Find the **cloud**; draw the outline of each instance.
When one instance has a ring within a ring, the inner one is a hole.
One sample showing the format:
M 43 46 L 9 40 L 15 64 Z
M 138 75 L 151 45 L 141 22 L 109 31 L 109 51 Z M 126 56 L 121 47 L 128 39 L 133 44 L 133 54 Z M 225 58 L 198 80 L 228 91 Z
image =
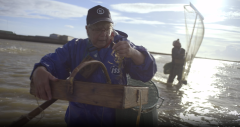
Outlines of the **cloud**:
M 219 57 L 221 59 L 232 60 L 236 61 L 240 61 L 239 55 L 240 53 L 240 44 L 236 44 L 234 45 L 230 45 L 226 46 L 225 50 L 223 51 L 217 50 L 215 51 L 215 55 Z
M 8 21 L 4 19 L 0 19 L 0 22 L 6 22 Z
M 222 30 L 212 29 L 206 29 L 205 31 L 205 35 L 204 35 L 205 37 L 214 38 L 219 40 L 231 42 L 232 41 L 239 41 L 239 36 L 240 32 L 234 32 Z
M 229 19 L 234 19 L 238 18 L 239 20 L 240 16 L 240 11 L 231 11 L 227 12 L 222 12 L 222 16 L 223 16 Z
M 135 13 L 144 14 L 154 12 L 182 12 L 184 11 L 183 6 L 188 4 L 160 4 L 142 3 L 123 3 L 121 4 L 115 4 L 111 5 L 112 8 L 118 11 L 122 12 Z M 202 11 L 202 14 L 204 18 L 204 22 L 207 23 L 211 23 L 223 21 L 227 19 L 233 19 L 240 18 L 240 11 L 234 10 L 236 11 L 228 11 L 230 12 L 223 11 L 219 9 L 221 7 L 215 7 L 217 8 L 211 6 L 211 9 L 208 5 L 207 8 L 208 7 L 207 9 L 203 9 L 206 8 L 204 5 L 206 4 L 201 4 L 201 6 L 197 5 L 201 9 L 200 14 Z M 189 13 L 189 15 L 193 15 L 191 14 Z
M 227 25 L 215 24 L 205 24 L 205 27 L 209 29 L 214 29 L 219 30 L 230 31 L 235 32 L 233 31 L 237 32 L 240 32 L 240 27 Z
M 124 12 L 137 13 L 148 13 L 152 12 L 169 11 L 183 11 L 183 4 L 158 4 L 142 3 L 124 3 L 120 4 L 117 4 L 111 5 L 112 8 L 116 10 Z
M 72 28 L 74 28 L 74 26 L 70 25 L 65 25 L 65 27 Z
M 87 13 L 88 9 L 69 4 L 56 1 L 40 0 L 23 0 L 25 1 L 14 0 L 8 1 L 4 0 L 0 0 L 0 15 L 3 16 L 19 17 L 30 18 L 46 19 L 53 18 L 72 18 L 85 16 Z M 123 16 L 119 13 L 112 11 L 111 12 L 112 17 L 116 23 L 119 22 L 123 23 L 138 24 L 164 24 L 163 22 L 146 20 L 139 18 L 132 18 L 124 16 Z M 100 3 L 102 1 L 92 1 Z M 72 27 L 67 26 L 70 28 Z
M 154 25 L 165 24 L 164 22 L 149 20 L 145 20 L 141 18 L 137 17 L 133 18 L 133 17 L 122 16 L 121 13 L 113 12 L 115 11 L 110 11 L 112 18 L 115 24 L 116 23 L 121 23 L 136 24 L 143 24 Z
M 114 22 L 118 23 L 118 22 L 122 23 L 135 24 L 143 24 L 154 25 L 165 24 L 165 23 L 157 21 L 147 20 L 132 18 L 119 15 L 117 16 L 112 16 Z
M 211 23 L 223 21 L 229 19 L 240 19 L 240 11 L 219 11 L 213 12 L 209 11 L 208 13 L 204 13 L 204 22 L 207 23 Z
M 240 53 L 240 43 L 232 42 L 232 43 L 221 41 L 222 40 L 218 41 L 212 39 L 206 38 L 204 38 L 199 50 L 197 54 L 198 57 L 204 57 L 209 58 L 220 59 L 227 60 L 240 61 L 239 55 Z
M 234 26 L 223 25 L 217 24 L 205 24 L 205 29 L 204 38 L 208 38 L 213 39 L 220 41 L 237 42 L 239 42 L 240 28 L 240 27 Z M 185 33 L 185 28 L 184 26 L 180 27 L 182 26 L 175 26 L 176 30 L 176 33 L 181 34 L 185 34 L 186 32 Z
M 97 1 L 91 0 L 92 2 L 97 3 L 104 3 L 101 1 Z
M 72 18 L 85 16 L 87 13 L 88 9 L 81 7 L 69 4 L 56 1 L 44 0 L 26 0 L 22 1 L 18 0 L 0 0 L 0 16 L 22 17 L 27 18 L 37 18 L 41 19 L 56 18 Z

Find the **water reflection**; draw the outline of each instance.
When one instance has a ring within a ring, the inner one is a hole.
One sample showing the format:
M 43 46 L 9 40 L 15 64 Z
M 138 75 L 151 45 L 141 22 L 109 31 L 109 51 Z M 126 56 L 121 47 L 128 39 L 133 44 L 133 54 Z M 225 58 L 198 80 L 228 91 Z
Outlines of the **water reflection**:
M 188 78 L 188 84 L 180 86 L 176 85 L 168 85 L 161 83 L 163 77 L 159 78 L 155 76 L 154 81 L 159 85 L 160 96 L 164 97 L 165 101 L 163 105 L 159 110 L 159 124 L 169 124 L 179 126 L 190 126 L 194 125 L 201 126 L 231 125 L 240 125 L 239 122 L 239 102 L 236 102 L 236 99 L 239 99 L 239 89 L 235 94 L 233 87 L 231 76 L 229 72 L 228 68 L 234 68 L 234 63 L 214 60 L 200 59 L 195 59 L 192 64 L 192 66 Z M 162 76 L 162 72 L 158 72 L 158 76 Z M 238 72 L 230 72 L 234 74 Z M 236 82 L 240 83 L 238 79 Z M 168 78 L 168 75 L 164 77 Z

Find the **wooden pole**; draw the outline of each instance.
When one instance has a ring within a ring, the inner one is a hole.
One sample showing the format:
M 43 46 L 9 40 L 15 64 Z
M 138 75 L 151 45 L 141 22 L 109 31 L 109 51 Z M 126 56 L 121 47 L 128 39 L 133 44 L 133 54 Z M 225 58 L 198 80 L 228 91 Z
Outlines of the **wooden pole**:
M 26 115 L 21 116 L 18 120 L 13 122 L 9 127 L 20 127 L 26 124 L 27 123 L 36 116 L 38 115 L 44 110 L 56 101 L 58 100 L 56 99 L 51 99 L 53 100 L 49 100 L 45 102 L 38 107 L 36 108 L 32 111 Z

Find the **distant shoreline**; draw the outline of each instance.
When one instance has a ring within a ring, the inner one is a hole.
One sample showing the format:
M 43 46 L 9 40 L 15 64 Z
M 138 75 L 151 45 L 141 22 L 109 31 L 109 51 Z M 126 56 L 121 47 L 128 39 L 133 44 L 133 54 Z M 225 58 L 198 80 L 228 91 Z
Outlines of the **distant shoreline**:
M 54 39 L 49 37 L 39 36 L 28 36 L 22 35 L 10 34 L 0 33 L 0 39 L 16 40 L 20 41 L 24 41 L 39 42 L 45 43 L 58 44 L 64 44 L 68 42 L 65 38 L 63 39 Z

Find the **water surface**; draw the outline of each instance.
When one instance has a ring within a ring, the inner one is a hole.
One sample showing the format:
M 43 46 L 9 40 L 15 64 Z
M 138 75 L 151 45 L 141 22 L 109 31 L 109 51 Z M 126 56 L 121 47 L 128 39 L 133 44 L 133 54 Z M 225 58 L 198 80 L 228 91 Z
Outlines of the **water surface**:
M 188 79 L 188 84 L 180 86 L 172 85 L 174 86 L 167 85 L 160 83 L 167 81 L 168 75 L 163 74 L 163 65 L 166 63 L 171 61 L 171 57 L 167 55 L 154 55 L 157 62 L 158 71 L 152 80 L 155 82 L 160 92 L 160 96 L 164 98 L 165 100 L 161 108 L 158 109 L 158 118 L 159 126 L 163 125 L 178 126 L 240 126 L 240 85 L 240 63 L 215 60 L 199 59 L 194 59 Z M 54 52 L 56 48 L 60 47 L 63 45 L 20 41 L 0 39 L 0 118 L 1 125 L 7 126 L 21 116 L 28 113 L 38 106 L 36 98 L 29 93 L 29 84 L 30 82 L 29 77 L 33 68 L 33 65 L 39 61 L 41 57 L 48 53 Z M 38 125 L 41 126 L 66 126 L 64 119 L 65 112 L 69 102 L 59 100 L 44 111 L 44 116 L 41 121 L 37 122 L 41 116 L 30 121 L 26 126 Z M 39 100 L 40 105 L 45 101 Z M 178 81 L 174 81 L 175 85 Z

